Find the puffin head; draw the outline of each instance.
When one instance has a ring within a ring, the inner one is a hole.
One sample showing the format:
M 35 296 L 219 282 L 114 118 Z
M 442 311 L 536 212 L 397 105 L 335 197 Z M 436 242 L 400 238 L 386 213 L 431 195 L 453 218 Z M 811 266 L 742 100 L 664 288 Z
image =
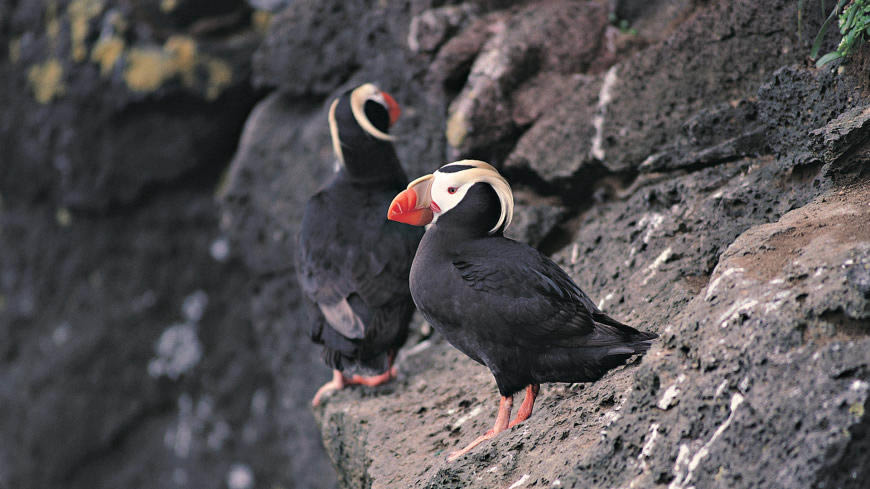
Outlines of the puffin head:
M 514 203 L 510 186 L 494 167 L 482 161 L 474 160 L 461 160 L 443 166 L 432 174 L 421 177 L 410 183 L 407 188 L 393 199 L 388 211 L 388 219 L 413 225 L 421 226 L 434 222 L 482 230 L 489 234 L 503 232 L 511 222 Z
M 362 148 L 362 143 L 374 139 L 390 143 L 395 138 L 388 134 L 388 130 L 398 120 L 400 113 L 400 108 L 396 101 L 390 95 L 371 83 L 366 83 L 343 94 L 332 102 L 329 112 L 329 125 L 334 151 L 340 162 L 344 164 L 345 160 L 343 147 L 356 148 Z

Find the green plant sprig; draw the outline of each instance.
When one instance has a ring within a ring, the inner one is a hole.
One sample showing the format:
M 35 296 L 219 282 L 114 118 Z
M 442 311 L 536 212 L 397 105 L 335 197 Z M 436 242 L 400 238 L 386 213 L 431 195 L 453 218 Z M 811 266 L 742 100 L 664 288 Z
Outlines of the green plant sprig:
M 840 31 L 842 38 L 836 50 L 826 54 L 816 61 L 816 66 L 821 67 L 831 62 L 845 57 L 852 53 L 853 49 L 865 39 L 865 35 L 870 36 L 870 0 L 851 0 L 848 6 L 844 5 L 850 0 L 840 0 L 822 26 L 814 41 L 811 52 L 811 56 L 814 60 L 818 54 L 822 40 L 833 19 L 837 17 Z

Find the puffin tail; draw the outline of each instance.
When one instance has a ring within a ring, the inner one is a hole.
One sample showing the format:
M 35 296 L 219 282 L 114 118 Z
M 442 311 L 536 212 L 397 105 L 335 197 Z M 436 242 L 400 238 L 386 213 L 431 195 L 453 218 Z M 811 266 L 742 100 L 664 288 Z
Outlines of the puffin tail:
M 657 334 L 649 332 L 640 331 L 632 327 L 618 321 L 602 313 L 598 313 L 594 317 L 596 332 L 602 336 L 609 337 L 612 342 L 609 349 L 606 354 L 609 355 L 619 356 L 632 355 L 647 352 L 651 346 L 654 339 L 658 338 Z

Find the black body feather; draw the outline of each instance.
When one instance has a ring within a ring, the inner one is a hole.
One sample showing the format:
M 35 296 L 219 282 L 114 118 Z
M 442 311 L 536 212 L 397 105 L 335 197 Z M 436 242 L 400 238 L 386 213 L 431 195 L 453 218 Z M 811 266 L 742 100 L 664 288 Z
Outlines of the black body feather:
M 426 233 L 418 249 L 410 275 L 411 292 L 417 306 L 426 318 L 451 344 L 492 371 L 502 396 L 511 395 L 528 385 L 546 382 L 580 382 L 596 380 L 634 354 L 646 351 L 656 334 L 641 332 L 605 315 L 561 268 L 535 249 L 502 236 L 500 232 L 490 236 L 486 233 L 498 217 L 498 200 L 489 184 L 478 183 L 473 186 L 459 204 L 441 217 Z
M 329 183 L 311 198 L 306 207 L 299 236 L 296 264 L 297 277 L 303 291 L 310 322 L 310 335 L 313 341 L 324 346 L 323 359 L 333 369 L 365 373 L 381 373 L 387 368 L 387 358 L 405 342 L 414 305 L 409 292 L 408 277 L 413 255 L 424 231 L 387 220 L 386 213 L 393 196 L 404 188 L 407 181 L 391 143 L 371 137 L 360 128 L 350 112 L 346 93 L 336 107 L 336 117 L 345 163 Z M 386 126 L 384 117 L 371 115 L 378 108 L 366 107 L 374 124 Z

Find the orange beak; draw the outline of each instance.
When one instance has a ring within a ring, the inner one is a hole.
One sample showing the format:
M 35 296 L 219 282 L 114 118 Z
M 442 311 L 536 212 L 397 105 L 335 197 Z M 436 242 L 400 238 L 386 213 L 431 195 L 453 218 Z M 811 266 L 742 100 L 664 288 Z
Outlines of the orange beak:
M 394 125 L 398 119 L 401 113 L 401 109 L 395 99 L 387 93 L 382 91 L 381 93 L 388 108 L 388 112 L 390 121 L 390 126 Z
M 408 185 L 407 189 L 398 194 L 391 203 L 388 210 L 387 219 L 416 226 L 424 226 L 432 221 L 434 215 L 430 207 L 431 202 L 430 189 L 432 183 L 433 175 L 426 175 L 415 180 Z

